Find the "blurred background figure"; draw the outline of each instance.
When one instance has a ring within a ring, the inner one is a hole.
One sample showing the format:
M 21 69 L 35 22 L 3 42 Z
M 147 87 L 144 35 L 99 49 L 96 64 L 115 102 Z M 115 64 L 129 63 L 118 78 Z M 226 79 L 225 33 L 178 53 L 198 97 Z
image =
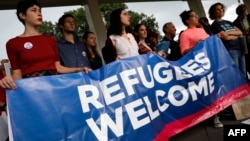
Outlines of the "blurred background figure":
M 86 48 L 86 51 L 87 55 L 90 65 L 93 70 L 98 69 L 103 66 L 102 61 L 102 59 L 98 52 L 97 48 L 96 37 L 94 33 L 92 32 L 88 31 L 84 33 L 83 38 L 83 42 Z
M 6 90 L 4 88 L 0 87 L 0 141 L 7 141 L 8 135 L 8 127 L 7 118 L 6 105 L 7 107 L 6 102 Z M 5 72 L 4 63 L 8 63 L 8 59 L 3 59 L 2 61 L 1 59 L 0 72 L 0 79 L 1 79 L 5 76 Z
M 211 27 L 209 21 L 207 17 L 200 17 L 199 19 L 199 23 L 201 26 L 205 31 L 208 35 L 212 35 Z
M 209 15 L 211 20 L 214 20 L 212 24 L 211 25 L 211 32 L 212 30 L 213 34 L 217 34 L 222 40 L 223 43 L 231 57 L 240 69 L 244 75 L 246 75 L 246 71 L 245 58 L 243 51 L 241 47 L 241 43 L 239 39 L 243 35 L 240 29 L 237 27 L 231 22 L 227 20 L 224 20 L 223 18 L 225 11 L 225 6 L 221 3 L 218 2 L 218 3 L 213 4 L 209 9 Z
M 152 53 L 153 51 L 148 45 L 147 41 L 146 43 L 147 33 L 147 29 L 146 25 L 145 25 L 141 23 L 142 24 L 139 24 L 135 25 L 134 30 L 134 35 L 139 47 L 139 53 L 141 54 Z
M 246 43 L 247 53 L 245 53 L 245 57 L 246 69 L 247 73 L 250 74 L 250 53 L 249 55 L 250 51 L 250 14 L 248 12 L 248 7 L 244 4 L 240 4 L 236 9 L 236 14 L 238 15 L 236 19 L 234 20 L 233 24 L 240 29 L 243 33 Z M 247 74 L 246 73 L 246 77 L 249 79 Z
M 239 39 L 242 35 L 242 32 L 231 22 L 227 20 L 222 19 L 223 15 L 224 17 L 225 10 L 225 6 L 221 3 L 218 2 L 218 3 L 213 4 L 209 9 L 209 16 L 211 20 L 214 20 L 212 24 L 211 25 L 211 30 L 213 34 L 217 34 L 219 38 L 221 38 L 222 41 L 228 52 L 233 60 L 240 69 L 244 75 L 245 73 L 246 75 L 245 66 L 245 60 L 244 55 L 241 49 Z M 214 127 L 224 127 L 220 125 L 223 125 L 220 121 L 218 116 L 215 116 L 214 121 Z M 232 109 L 230 105 L 225 111 L 229 109 L 229 111 L 231 111 L 230 109 Z M 222 113 L 220 113 L 216 115 L 220 115 Z
M 146 25 L 142 24 L 137 24 L 134 28 L 134 35 L 139 47 L 139 53 L 141 54 L 152 53 L 156 53 L 162 57 L 166 59 L 166 53 L 163 51 L 162 50 L 160 51 L 155 50 L 156 47 L 152 47 L 148 46 L 151 44 L 145 39 L 147 39 L 148 31 L 149 31 L 151 30 L 147 28 Z M 157 44 L 155 40 L 157 39 L 153 38 L 152 38 L 154 43 L 153 43 L 154 45 Z
M 166 58 L 168 60 L 175 61 L 181 58 L 182 56 L 180 50 L 179 44 L 174 39 L 176 34 L 176 30 L 175 26 L 172 22 L 168 22 L 163 25 L 163 29 L 162 29 L 165 35 L 164 36 L 162 40 L 157 46 L 156 48 L 158 51 L 163 50 L 166 55 L 167 55 Z
M 158 34 L 154 33 L 150 32 L 152 33 L 148 33 L 148 35 L 146 39 L 146 41 L 151 49 L 154 51 L 156 51 L 156 46 L 157 46 L 159 42 L 158 41 Z

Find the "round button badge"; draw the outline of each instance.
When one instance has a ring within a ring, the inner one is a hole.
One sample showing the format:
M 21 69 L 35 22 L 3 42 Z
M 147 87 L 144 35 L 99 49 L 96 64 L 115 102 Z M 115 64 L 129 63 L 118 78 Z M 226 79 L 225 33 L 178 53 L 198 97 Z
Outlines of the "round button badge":
M 31 49 L 33 46 L 34 45 L 30 42 L 26 42 L 24 45 L 24 48 L 27 49 Z

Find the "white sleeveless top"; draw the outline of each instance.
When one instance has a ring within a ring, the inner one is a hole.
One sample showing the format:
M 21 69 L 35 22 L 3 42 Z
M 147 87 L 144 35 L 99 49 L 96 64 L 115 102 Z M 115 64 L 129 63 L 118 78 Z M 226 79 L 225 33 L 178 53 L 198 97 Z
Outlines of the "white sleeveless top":
M 116 43 L 116 47 L 117 55 L 121 57 L 122 58 L 123 58 L 139 55 L 138 50 L 139 48 L 137 43 L 134 37 L 131 33 L 128 33 L 129 40 L 128 40 L 123 37 L 119 35 L 111 35 L 109 36 L 111 40 L 115 41 Z

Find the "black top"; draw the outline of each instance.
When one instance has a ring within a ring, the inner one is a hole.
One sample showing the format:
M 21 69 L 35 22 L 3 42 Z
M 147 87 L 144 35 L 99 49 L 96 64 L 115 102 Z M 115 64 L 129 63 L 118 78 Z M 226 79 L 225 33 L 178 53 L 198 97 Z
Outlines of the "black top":
M 165 41 L 169 41 L 170 43 L 169 45 L 170 53 L 167 57 L 167 60 L 175 61 L 180 59 L 182 56 L 178 42 L 174 41 L 175 40 L 170 40 L 164 37 L 161 42 Z
M 212 29 L 213 34 L 216 34 L 222 31 L 231 31 L 235 30 L 234 27 L 233 23 L 229 21 L 225 20 L 221 20 L 223 21 L 214 21 L 211 26 L 211 31 Z M 223 40 L 222 38 L 222 41 L 224 45 L 227 49 L 228 50 L 238 50 L 242 49 L 240 47 L 240 43 L 238 39 L 232 40 Z
M 101 57 L 99 56 L 97 56 L 93 59 L 89 59 L 90 65 L 92 69 L 93 70 L 98 69 L 103 66 Z

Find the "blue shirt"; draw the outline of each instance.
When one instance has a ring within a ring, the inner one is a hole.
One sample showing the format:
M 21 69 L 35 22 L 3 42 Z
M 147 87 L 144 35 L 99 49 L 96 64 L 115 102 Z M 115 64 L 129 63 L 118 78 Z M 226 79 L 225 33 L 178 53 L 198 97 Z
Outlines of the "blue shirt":
M 63 38 L 61 38 L 61 39 L 57 41 L 58 45 L 58 50 L 60 58 L 60 61 L 63 66 L 70 67 L 89 67 L 90 69 L 90 66 L 86 51 L 84 44 L 81 42 L 74 41 L 76 42 L 74 43 L 69 42 Z
M 165 53 L 165 54 L 169 54 L 169 51 L 170 41 L 163 41 L 156 46 L 156 50 L 159 51 L 163 50 Z

